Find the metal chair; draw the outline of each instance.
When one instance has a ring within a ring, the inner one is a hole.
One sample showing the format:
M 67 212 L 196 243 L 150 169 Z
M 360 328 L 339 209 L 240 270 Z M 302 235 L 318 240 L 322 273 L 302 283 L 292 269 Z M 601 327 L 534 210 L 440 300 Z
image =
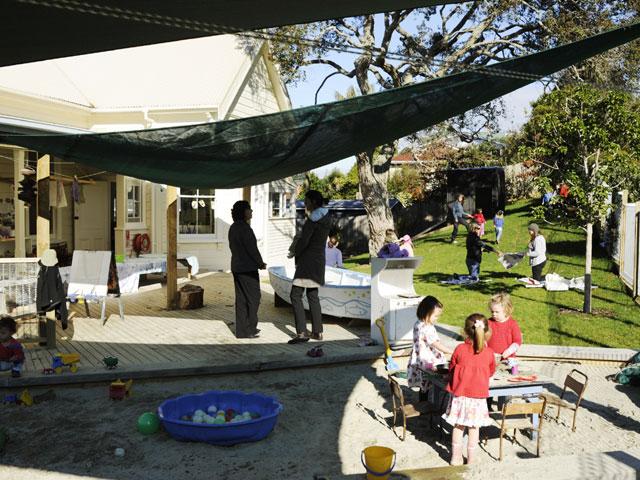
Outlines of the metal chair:
M 541 396 L 538 402 L 517 402 L 513 399 L 504 404 L 502 411 L 498 416 L 490 415 L 500 429 L 499 454 L 499 460 L 503 461 L 503 439 L 504 435 L 507 430 L 513 429 L 513 440 L 515 441 L 517 430 L 525 429 L 537 432 L 537 443 L 536 456 L 540 457 L 540 450 L 541 432 L 543 420 L 543 416 L 546 406 L 546 400 Z M 539 422 L 537 426 L 534 423 L 531 416 L 538 414 Z
M 410 403 L 406 403 L 402 389 L 396 380 L 391 375 L 388 378 L 392 399 L 393 411 L 393 422 L 392 429 L 396 434 L 396 421 L 399 414 L 402 418 L 403 432 L 400 438 L 403 442 L 406 435 L 406 423 L 407 419 L 424 415 L 429 415 L 432 424 L 433 420 L 433 416 L 441 414 L 441 409 L 437 406 L 429 402 L 420 402 L 416 404 Z
M 556 418 L 556 422 L 559 418 L 562 408 L 566 408 L 573 411 L 572 432 L 575 432 L 577 412 L 588 383 L 588 379 L 587 375 L 574 368 L 570 373 L 566 376 L 562 393 L 559 397 L 554 394 L 546 392 L 541 395 L 546 399 L 547 405 L 551 405 L 557 407 L 558 410 Z M 578 397 L 574 403 L 569 402 L 564 399 L 567 389 L 571 389 Z M 574 377 L 574 375 L 582 377 L 580 380 Z

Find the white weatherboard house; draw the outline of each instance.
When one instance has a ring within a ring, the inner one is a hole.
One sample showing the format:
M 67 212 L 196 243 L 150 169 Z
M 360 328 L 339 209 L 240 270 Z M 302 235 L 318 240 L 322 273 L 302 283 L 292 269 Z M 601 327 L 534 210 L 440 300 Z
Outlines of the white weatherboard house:
M 292 108 L 276 68 L 268 58 L 266 44 L 250 45 L 239 37 L 224 35 L 120 50 L 0 68 L 0 119 L 4 122 L 61 132 L 105 132 L 167 127 L 217 121 L 276 112 Z M 165 186 L 94 169 L 53 157 L 49 161 L 51 178 L 63 183 L 68 206 L 52 208 L 50 235 L 52 245 L 66 246 L 67 250 L 113 250 L 118 254 L 131 255 L 134 235 L 146 233 L 150 237 L 152 253 L 166 253 L 166 205 Z M 243 199 L 243 189 L 216 190 L 182 188 L 178 200 L 178 255 L 197 255 L 201 268 L 227 270 L 231 264 L 226 232 L 232 222 L 230 211 L 234 202 Z M 22 179 L 21 170 L 26 164 L 35 168 L 37 159 L 48 152 L 30 152 L 14 145 L 0 145 L 0 220 L 4 227 L 0 244 L 0 257 L 22 257 L 30 254 L 35 246 L 35 207 L 30 208 L 17 199 L 17 184 Z M 295 211 L 292 207 L 296 189 L 295 182 L 290 178 L 251 187 L 250 195 L 254 216 L 252 224 L 266 263 L 273 265 L 287 263 L 286 252 L 295 231 Z M 71 200 L 71 180 L 75 174 L 81 181 L 81 200 L 77 203 Z

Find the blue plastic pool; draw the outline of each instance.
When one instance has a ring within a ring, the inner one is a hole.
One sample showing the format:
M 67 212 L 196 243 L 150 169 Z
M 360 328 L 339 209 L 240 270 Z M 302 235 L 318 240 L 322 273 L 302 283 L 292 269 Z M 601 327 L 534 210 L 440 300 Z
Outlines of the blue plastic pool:
M 282 410 L 282 405 L 274 398 L 257 393 L 245 393 L 237 391 L 209 391 L 199 394 L 186 395 L 167 400 L 158 407 L 158 414 L 166 431 L 174 438 L 181 441 L 189 441 L 204 442 L 215 445 L 234 445 L 240 443 L 257 441 L 266 437 L 274 428 L 279 414 Z M 237 423 L 213 424 L 201 424 L 179 419 L 185 415 L 192 415 L 195 410 L 200 409 L 206 411 L 210 404 L 216 405 L 218 409 L 233 409 L 240 412 L 248 411 L 260 414 L 260 418 Z

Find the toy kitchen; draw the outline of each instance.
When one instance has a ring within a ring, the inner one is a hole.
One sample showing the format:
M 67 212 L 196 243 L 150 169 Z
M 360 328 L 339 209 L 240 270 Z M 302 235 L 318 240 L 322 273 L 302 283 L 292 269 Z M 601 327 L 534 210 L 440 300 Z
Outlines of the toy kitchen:
M 371 338 L 379 344 L 383 343 L 379 328 L 375 324 L 375 320 L 382 317 L 385 321 L 385 329 L 390 344 L 407 344 L 413 341 L 413 326 L 417 320 L 416 309 L 422 298 L 415 291 L 413 279 L 416 268 L 422 263 L 422 257 L 408 257 L 404 258 L 371 258 Z

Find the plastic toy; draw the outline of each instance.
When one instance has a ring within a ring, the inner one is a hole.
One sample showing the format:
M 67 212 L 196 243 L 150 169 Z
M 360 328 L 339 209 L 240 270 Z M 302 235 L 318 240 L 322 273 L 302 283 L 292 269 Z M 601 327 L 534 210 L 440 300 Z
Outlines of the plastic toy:
M 33 398 L 30 393 L 27 389 L 23 390 L 23 391 L 18 399 L 20 403 L 26 406 L 32 406 L 34 403 Z
M 118 361 L 118 357 L 109 356 L 108 357 L 104 357 L 102 360 L 105 365 L 106 369 L 113 369 L 117 367 Z
M 150 412 L 144 412 L 138 419 L 137 426 L 139 432 L 145 435 L 149 435 L 154 433 L 158 431 L 160 426 L 160 420 L 157 414 Z
M 77 364 L 80 360 L 80 354 L 76 353 L 68 354 L 64 354 L 58 353 L 53 356 L 52 364 L 51 368 L 58 374 L 62 373 L 62 368 L 66 366 L 70 367 L 70 371 L 73 373 L 77 372 L 78 368 Z
M 14 394 L 5 395 L 2 403 L 9 404 L 16 404 L 21 405 L 30 406 L 34 404 L 34 400 L 29 391 L 26 388 L 20 395 Z
M 110 384 L 109 391 L 109 398 L 113 400 L 121 400 L 127 397 L 131 396 L 131 388 L 133 380 L 131 379 L 126 382 L 123 382 L 119 379 Z

